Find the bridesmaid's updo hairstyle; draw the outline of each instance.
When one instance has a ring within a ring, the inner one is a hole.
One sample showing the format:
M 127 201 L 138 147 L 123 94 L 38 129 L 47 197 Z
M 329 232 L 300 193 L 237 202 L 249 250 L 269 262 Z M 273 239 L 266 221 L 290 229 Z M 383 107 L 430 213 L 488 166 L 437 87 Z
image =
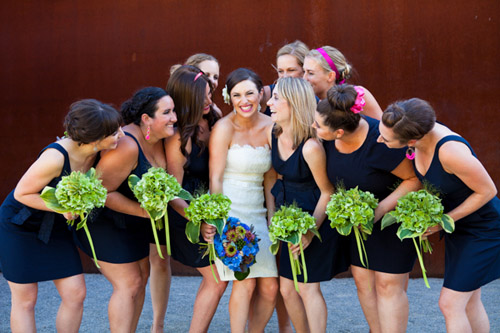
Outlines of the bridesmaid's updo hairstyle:
M 326 125 L 332 130 L 342 129 L 347 132 L 353 132 L 358 127 L 361 117 L 359 113 L 354 113 L 351 109 L 354 105 L 358 94 L 353 85 L 343 84 L 341 85 L 336 85 L 329 89 L 327 93 L 327 98 L 320 101 L 317 107 L 317 112 L 323 117 L 325 125 Z
M 67 134 L 72 140 L 77 141 L 79 145 L 86 144 L 100 140 L 115 133 L 119 129 L 122 120 L 120 115 L 116 109 L 109 105 L 94 99 L 85 99 L 76 102 L 71 105 L 69 111 L 64 120 L 64 126 Z
M 316 98 L 312 87 L 307 81 L 302 78 L 284 77 L 278 80 L 274 91 L 282 98 L 286 101 L 290 109 L 290 116 L 293 135 L 293 149 L 295 149 L 304 141 L 312 137 L 315 137 L 315 132 L 312 126 L 314 119 L 314 115 L 316 107 Z M 282 133 L 282 129 L 277 123 L 274 128 L 275 135 L 278 136 Z
M 306 55 L 309 51 L 309 49 L 306 44 L 299 40 L 296 40 L 295 42 L 288 44 L 287 44 L 280 48 L 278 52 L 277 53 L 276 60 L 280 57 L 284 55 L 290 55 L 294 56 L 297 60 L 297 63 L 301 66 L 303 66 L 305 57 Z
M 344 55 L 337 49 L 331 46 L 322 46 L 321 49 L 323 49 L 334 64 L 339 74 L 336 78 L 336 82 L 338 85 L 341 81 L 349 79 L 351 77 L 353 69 L 351 65 L 347 61 Z M 305 56 L 315 59 L 322 68 L 327 73 L 334 71 L 328 62 L 322 54 L 317 49 L 313 49 Z
M 421 138 L 432 130 L 436 121 L 436 116 L 434 110 L 429 103 L 424 100 L 417 98 L 413 98 L 408 100 L 398 101 L 388 106 L 382 116 L 382 121 L 385 126 L 392 129 L 397 139 L 402 143 L 406 143 L 410 140 L 417 140 Z
M 220 65 L 217 59 L 213 56 L 208 54 L 202 53 L 198 53 L 193 55 L 192 55 L 188 58 L 184 64 L 185 65 L 193 66 L 197 68 L 198 68 L 199 64 L 203 62 L 204 61 L 213 61 Z M 172 74 L 183 65 L 179 64 L 175 64 L 170 67 L 170 74 Z
M 227 93 L 230 95 L 233 88 L 239 83 L 243 81 L 248 80 L 252 81 L 256 86 L 259 93 L 263 90 L 263 84 L 261 79 L 256 73 L 249 69 L 245 68 L 238 68 L 229 74 L 226 81 Z
M 169 95 L 162 88 L 156 87 L 147 87 L 139 90 L 128 100 L 122 104 L 121 109 L 122 116 L 125 124 L 129 124 L 133 123 L 140 126 L 142 114 L 146 114 L 153 119 L 157 110 L 157 105 L 159 100 L 163 97 Z

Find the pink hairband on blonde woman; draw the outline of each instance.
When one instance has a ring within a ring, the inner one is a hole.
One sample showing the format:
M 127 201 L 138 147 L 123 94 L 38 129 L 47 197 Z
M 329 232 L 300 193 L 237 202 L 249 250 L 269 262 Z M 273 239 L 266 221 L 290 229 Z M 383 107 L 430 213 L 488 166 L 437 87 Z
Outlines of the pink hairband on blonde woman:
M 335 64 L 327 53 L 323 48 L 317 48 L 316 50 L 320 53 L 327 62 L 332 70 L 335 72 L 336 76 L 336 81 L 340 79 L 340 75 Z M 345 79 L 341 81 L 340 80 L 339 84 L 343 84 L 345 83 Z
M 193 81 L 194 82 L 201 76 L 204 74 L 200 71 L 195 77 Z

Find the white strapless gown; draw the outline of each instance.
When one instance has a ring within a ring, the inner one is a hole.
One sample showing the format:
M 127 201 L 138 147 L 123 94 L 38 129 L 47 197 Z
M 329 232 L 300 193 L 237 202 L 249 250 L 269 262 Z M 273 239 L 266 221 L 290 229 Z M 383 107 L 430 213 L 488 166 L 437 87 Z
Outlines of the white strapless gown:
M 237 217 L 244 223 L 248 225 L 253 225 L 259 241 L 259 251 L 256 257 L 256 263 L 250 267 L 250 275 L 246 278 L 269 277 L 278 277 L 275 256 L 270 252 L 269 247 L 271 243 L 269 239 L 266 215 L 267 210 L 264 207 L 264 192 L 263 185 L 264 173 L 270 169 L 272 164 L 271 159 L 271 152 L 269 146 L 259 147 L 233 145 L 228 149 L 226 165 L 223 178 L 223 194 L 229 197 L 232 202 L 229 216 Z M 224 281 L 235 280 L 234 273 L 217 258 L 215 262 L 220 278 Z

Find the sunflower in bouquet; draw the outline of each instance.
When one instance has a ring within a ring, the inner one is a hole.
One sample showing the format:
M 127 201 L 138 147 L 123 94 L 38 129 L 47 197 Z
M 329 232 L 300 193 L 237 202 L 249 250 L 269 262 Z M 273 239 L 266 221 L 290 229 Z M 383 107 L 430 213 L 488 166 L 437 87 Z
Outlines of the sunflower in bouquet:
M 304 279 L 304 283 L 307 283 L 308 278 L 303 246 L 302 243 L 302 235 L 310 231 L 321 240 L 321 237 L 316 226 L 316 219 L 307 212 L 304 211 L 295 204 L 288 206 L 284 205 L 273 215 L 269 229 L 269 237 L 272 244 L 269 249 L 275 256 L 279 248 L 279 240 L 288 243 L 288 249 L 290 260 L 294 284 L 296 291 L 299 292 L 297 276 L 303 273 Z M 299 256 L 295 257 L 290 249 L 292 245 L 299 245 L 300 249 Z M 297 258 L 300 257 L 301 261 Z
M 453 219 L 448 215 L 443 213 L 444 209 L 440 199 L 437 195 L 433 195 L 429 186 L 423 186 L 427 188 L 414 192 L 410 192 L 399 199 L 394 210 L 385 214 L 382 220 L 382 229 L 391 225 L 397 222 L 401 224 L 397 232 L 397 236 L 402 240 L 408 238 L 412 238 L 414 243 L 424 279 L 425 285 L 430 288 L 427 278 L 422 256 L 422 252 L 432 252 L 432 248 L 428 239 L 421 237 L 427 229 L 436 225 L 440 225 L 445 232 L 449 233 L 453 232 L 455 227 Z M 416 240 L 418 237 L 418 245 Z

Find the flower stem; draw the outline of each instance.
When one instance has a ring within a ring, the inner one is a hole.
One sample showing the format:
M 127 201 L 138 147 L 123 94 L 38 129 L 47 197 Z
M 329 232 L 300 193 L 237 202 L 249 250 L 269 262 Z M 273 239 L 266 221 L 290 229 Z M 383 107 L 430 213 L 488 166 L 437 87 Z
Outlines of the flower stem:
M 295 265 L 296 261 L 296 259 L 294 259 L 292 252 L 290 248 L 291 247 L 291 243 L 288 243 L 288 249 L 290 260 L 290 261 L 292 272 L 293 279 L 295 288 L 298 293 L 300 292 L 297 279 L 297 273 Z
M 158 254 L 161 259 L 165 259 L 164 258 L 161 251 L 159 242 L 157 233 L 156 228 L 155 220 L 151 217 L 150 216 L 151 226 L 152 224 L 153 233 Z
M 97 259 L 91 236 L 87 226 L 86 221 L 83 225 L 83 227 L 87 236 L 89 243 L 89 244 L 91 248 L 94 260 L 95 263 L 98 268 L 101 268 L 98 263 L 97 260 Z
M 169 233 L 169 223 L 168 214 L 169 213 L 165 212 L 164 217 L 164 225 L 166 238 L 166 242 L 167 254 L 169 257 L 171 254 L 171 249 Z
M 307 283 L 308 279 L 308 277 L 306 265 L 304 251 L 302 241 L 299 242 L 299 243 L 301 254 L 302 266 L 304 278 L 304 283 Z
M 209 244 L 208 243 L 209 253 L 209 262 L 212 273 L 217 284 L 219 282 L 214 271 L 212 262 L 215 260 L 215 247 L 213 243 Z
M 417 252 L 417 254 L 421 268 L 424 281 L 427 288 L 430 288 L 430 286 L 427 279 L 426 272 L 424 265 L 422 256 L 420 252 L 419 247 L 416 242 L 415 237 L 412 238 Z M 420 236 L 419 239 L 420 241 Z
M 361 262 L 364 267 L 368 268 L 368 259 L 367 255 L 362 238 L 361 234 L 360 236 L 360 231 L 359 229 L 355 227 L 354 230 L 356 240 L 358 249 L 359 257 Z M 363 259 L 363 258 L 363 253 L 366 260 L 366 266 Z

